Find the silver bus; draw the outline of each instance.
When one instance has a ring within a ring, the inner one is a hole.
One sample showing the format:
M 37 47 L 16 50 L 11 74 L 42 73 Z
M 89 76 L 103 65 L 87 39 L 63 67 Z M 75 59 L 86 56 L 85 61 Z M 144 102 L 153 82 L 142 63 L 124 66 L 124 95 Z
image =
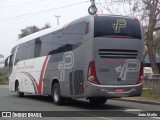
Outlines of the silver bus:
M 19 97 L 24 96 L 24 93 L 29 93 L 52 96 L 54 103 L 58 105 L 65 103 L 67 98 L 85 98 L 92 103 L 99 104 L 106 103 L 107 99 L 128 96 L 140 96 L 142 91 L 142 85 L 143 65 L 142 61 L 143 49 L 143 41 L 140 23 L 138 19 L 124 16 L 102 15 L 89 15 L 91 16 L 86 16 L 73 21 L 65 26 L 57 28 L 50 28 L 27 36 L 19 40 L 17 45 L 12 49 L 11 54 L 6 60 L 6 66 L 9 66 L 9 90 L 16 92 Z

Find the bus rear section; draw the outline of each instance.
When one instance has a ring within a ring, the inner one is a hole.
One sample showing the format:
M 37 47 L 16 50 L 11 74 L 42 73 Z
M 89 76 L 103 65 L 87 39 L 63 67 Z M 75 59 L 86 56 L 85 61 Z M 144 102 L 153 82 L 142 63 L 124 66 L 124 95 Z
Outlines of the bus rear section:
M 91 40 L 93 49 L 93 60 L 89 61 L 88 66 L 87 84 L 86 91 L 86 96 L 91 97 L 104 97 L 109 98 L 129 96 L 137 96 L 141 95 L 142 89 L 142 85 L 143 65 L 142 61 L 143 49 L 143 42 L 141 34 L 141 28 L 138 20 L 133 18 L 129 18 L 116 16 L 96 16 L 94 19 L 94 38 Z

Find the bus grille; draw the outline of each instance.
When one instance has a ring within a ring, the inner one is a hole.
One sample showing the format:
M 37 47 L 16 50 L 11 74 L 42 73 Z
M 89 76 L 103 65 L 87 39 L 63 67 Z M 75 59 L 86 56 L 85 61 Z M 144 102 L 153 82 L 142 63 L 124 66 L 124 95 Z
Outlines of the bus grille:
M 83 79 L 84 79 L 83 76 L 83 70 L 77 70 L 71 73 L 70 74 L 69 78 L 70 76 L 70 92 L 72 96 L 73 94 L 76 95 L 82 95 L 84 92 Z
M 105 58 L 118 59 L 133 59 L 137 58 L 138 52 L 137 50 L 131 50 L 117 49 L 99 49 L 99 55 L 101 58 Z

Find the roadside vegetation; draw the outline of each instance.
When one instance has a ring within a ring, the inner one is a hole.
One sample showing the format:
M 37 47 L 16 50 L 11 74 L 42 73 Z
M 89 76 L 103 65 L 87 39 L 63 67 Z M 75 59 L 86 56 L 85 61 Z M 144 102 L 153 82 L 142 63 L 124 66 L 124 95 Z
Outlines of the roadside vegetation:
M 142 95 L 140 96 L 145 97 L 149 99 L 154 99 L 160 101 L 160 94 L 150 93 L 150 90 L 148 89 L 143 89 L 142 94 Z
M 7 68 L 0 68 L 0 85 L 8 85 L 8 79 L 7 78 L 8 72 Z
M 145 79 L 143 85 L 142 95 L 140 96 L 145 97 L 149 100 L 150 99 L 154 99 L 160 101 L 160 87 L 159 86 L 160 82 L 159 84 L 160 80 L 156 79 L 153 80 Z

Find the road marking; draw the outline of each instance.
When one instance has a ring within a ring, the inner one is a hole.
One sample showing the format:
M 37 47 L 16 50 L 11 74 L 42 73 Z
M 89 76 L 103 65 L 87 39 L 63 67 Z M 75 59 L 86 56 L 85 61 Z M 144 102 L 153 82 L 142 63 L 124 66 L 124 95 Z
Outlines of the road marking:
M 143 110 L 135 109 L 127 109 L 123 111 L 126 111 L 124 112 L 133 111 L 141 111 Z
M 97 115 L 87 113 L 81 112 L 80 113 L 85 115 L 94 117 L 98 117 Z M 99 117 L 100 118 L 106 120 L 112 120 L 112 119 L 105 117 Z
M 152 117 L 150 118 L 159 119 L 160 120 L 160 117 Z
M 112 120 L 112 119 L 105 117 L 99 117 L 102 119 L 108 120 Z

